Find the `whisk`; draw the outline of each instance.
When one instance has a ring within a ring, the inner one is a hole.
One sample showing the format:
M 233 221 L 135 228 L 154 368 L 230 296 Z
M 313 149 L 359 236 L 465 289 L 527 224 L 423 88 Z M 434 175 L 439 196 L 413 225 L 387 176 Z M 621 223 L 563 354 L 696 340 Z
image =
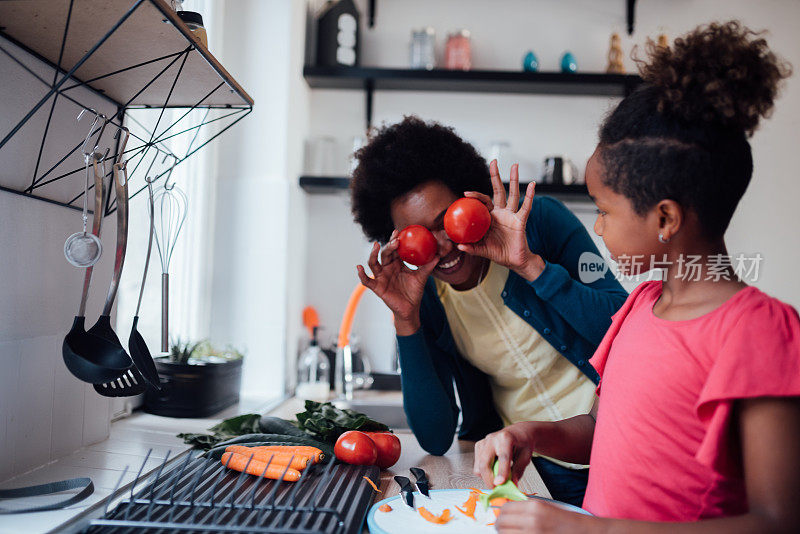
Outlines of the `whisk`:
M 169 352 L 169 267 L 172 255 L 181 230 L 187 216 L 188 202 L 186 194 L 178 187 L 174 183 L 170 184 L 169 181 L 172 171 L 171 167 L 164 183 L 154 194 L 154 211 L 155 221 L 154 232 L 162 269 L 162 319 L 161 348 L 162 352 Z M 178 162 L 176 158 L 173 163 L 173 167 Z

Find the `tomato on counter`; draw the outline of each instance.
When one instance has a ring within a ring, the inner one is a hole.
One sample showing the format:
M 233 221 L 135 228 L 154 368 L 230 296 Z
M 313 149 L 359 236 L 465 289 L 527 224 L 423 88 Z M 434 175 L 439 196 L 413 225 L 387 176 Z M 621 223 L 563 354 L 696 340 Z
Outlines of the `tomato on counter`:
M 375 465 L 382 469 L 386 469 L 394 465 L 399 459 L 401 452 L 401 446 L 399 438 L 395 434 L 388 432 L 364 432 L 374 443 L 377 449 L 378 457 Z
M 491 224 L 491 215 L 487 207 L 480 201 L 474 198 L 465 197 L 457 200 L 450 205 L 445 214 L 443 222 L 446 233 L 451 240 L 457 243 L 474 243 L 481 240 L 488 230 Z
M 399 234 L 398 239 L 399 241 L 397 251 L 400 259 L 408 263 L 418 266 L 425 265 L 434 259 L 438 246 L 436 239 L 428 229 L 420 225 L 410 225 L 402 230 Z
M 336 458 L 346 463 L 357 465 L 375 465 L 378 458 L 378 450 L 372 439 L 366 434 L 362 432 L 352 430 L 343 433 L 337 440 L 334 447 L 334 451 Z

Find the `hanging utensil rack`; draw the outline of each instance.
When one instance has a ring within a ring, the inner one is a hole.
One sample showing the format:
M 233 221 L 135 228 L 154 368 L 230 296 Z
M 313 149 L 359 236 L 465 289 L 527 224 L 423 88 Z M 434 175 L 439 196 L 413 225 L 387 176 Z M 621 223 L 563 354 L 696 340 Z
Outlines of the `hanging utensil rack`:
M 21 117 L 8 132 L 0 132 L 0 157 L 17 149 L 11 141 L 26 129 L 44 125 L 35 166 L 30 177 L 14 177 L 13 183 L 0 183 L 1 190 L 79 210 L 83 193 L 56 195 L 52 185 L 80 172 L 69 165 L 81 144 L 62 148 L 68 151 L 49 168 L 43 157 L 57 104 L 70 104 L 94 112 L 92 107 L 83 103 L 78 88 L 88 89 L 115 110 L 98 129 L 106 124 L 138 126 L 125 152 L 131 169 L 130 178 L 150 172 L 157 156 L 168 153 L 179 165 L 252 112 L 253 100 L 202 43 L 194 39 L 191 31 L 164 0 L 7 0 L 0 4 L 0 55 L 8 56 L 31 82 L 30 91 L 45 90 L 30 109 L 21 111 Z M 152 109 L 159 116 L 151 129 L 129 114 L 133 109 Z M 185 153 L 175 154 L 164 142 L 182 135 L 191 140 Z M 194 147 L 200 131 L 213 123 L 217 131 Z M 188 115 L 196 109 L 206 110 L 197 124 L 189 124 Z M 165 117 L 165 109 L 185 108 L 175 121 Z M 144 180 L 138 180 L 130 197 L 135 197 L 148 187 Z M 106 202 L 105 216 L 111 214 L 116 207 L 114 202 Z M 41 62 L 52 69 L 52 77 L 42 75 Z M 172 169 L 166 169 L 154 176 L 156 181 Z M 108 158 L 116 159 L 119 145 Z M 49 109 L 46 122 L 42 119 Z
M 330 463 L 326 465 L 318 464 L 304 470 L 300 479 L 294 483 L 267 479 L 230 470 L 219 461 L 188 454 L 185 459 L 174 462 L 166 469 L 167 457 L 148 479 L 141 474 L 148 458 L 143 463 L 129 493 L 120 499 L 115 490 L 106 501 L 103 518 L 91 520 L 84 533 L 160 531 L 164 532 L 241 532 L 297 534 L 354 534 L 359 533 L 374 492 L 364 477 L 379 483 L 378 467 Z M 120 501 L 110 512 L 111 502 Z

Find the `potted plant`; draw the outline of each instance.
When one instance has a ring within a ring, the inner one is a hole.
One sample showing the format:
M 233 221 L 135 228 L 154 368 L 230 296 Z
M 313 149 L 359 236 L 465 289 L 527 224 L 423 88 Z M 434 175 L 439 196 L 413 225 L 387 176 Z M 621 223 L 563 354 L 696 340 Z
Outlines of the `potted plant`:
M 150 388 L 146 391 L 144 407 L 148 413 L 171 417 L 208 417 L 239 401 L 243 355 L 233 347 L 218 348 L 206 340 L 194 343 L 177 340 L 171 344 L 170 354 L 154 358 L 161 382 L 161 392 Z

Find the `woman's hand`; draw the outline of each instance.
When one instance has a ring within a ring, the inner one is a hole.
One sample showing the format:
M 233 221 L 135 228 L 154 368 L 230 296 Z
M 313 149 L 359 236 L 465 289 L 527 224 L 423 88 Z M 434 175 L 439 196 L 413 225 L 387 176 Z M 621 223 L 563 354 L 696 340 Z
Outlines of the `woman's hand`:
M 479 475 L 490 488 L 503 483 L 509 478 L 510 471 L 512 481 L 516 484 L 523 474 L 526 468 L 531 462 L 531 458 L 534 447 L 534 437 L 536 422 L 521 422 L 509 426 L 497 432 L 492 433 L 476 443 L 474 457 L 474 474 Z M 498 473 L 495 477 L 492 469 L 496 457 L 498 462 Z
M 577 532 L 584 533 L 596 531 L 601 526 L 601 522 L 596 518 L 564 510 L 540 500 L 533 499 L 525 502 L 508 502 L 502 506 L 500 514 L 495 523 L 497 531 L 506 534 L 517 533 L 522 534 L 535 533 L 539 534 L 554 533 L 568 533 Z
M 544 268 L 545 264 L 540 256 L 530 251 L 527 242 L 525 230 L 534 195 L 535 183 L 528 184 L 522 205 L 519 207 L 519 187 L 518 164 L 513 165 L 510 174 L 509 195 L 507 199 L 496 161 L 490 162 L 490 173 L 493 189 L 493 200 L 481 193 L 472 191 L 465 192 L 465 196 L 478 199 L 486 205 L 492 215 L 492 223 L 487 233 L 480 242 L 472 244 L 458 244 L 459 250 L 487 258 L 516 272 L 528 281 L 536 279 Z
M 420 328 L 419 309 L 426 281 L 440 259 L 438 255 L 430 262 L 414 270 L 407 267 L 400 258 L 397 252 L 399 242 L 397 238 L 398 233 L 396 229 L 392 234 L 388 243 L 382 250 L 377 242 L 373 244 L 373 248 L 369 257 L 368 265 L 372 272 L 373 278 L 367 275 L 362 265 L 356 265 L 360 282 L 381 298 L 393 313 L 395 320 L 395 326 L 398 335 L 411 335 Z M 380 252 L 380 263 L 378 260 Z

